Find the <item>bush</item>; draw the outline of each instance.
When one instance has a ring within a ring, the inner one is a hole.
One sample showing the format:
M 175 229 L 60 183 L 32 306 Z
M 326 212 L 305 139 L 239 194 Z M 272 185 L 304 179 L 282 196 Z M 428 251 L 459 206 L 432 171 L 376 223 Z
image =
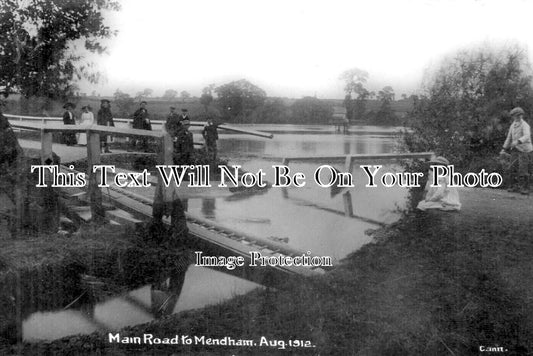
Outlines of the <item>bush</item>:
M 531 84 L 532 75 L 526 53 L 518 47 L 502 48 L 481 47 L 470 51 L 462 51 L 443 61 L 439 69 L 427 80 L 428 84 L 424 95 L 415 100 L 408 124 L 413 129 L 404 134 L 404 143 L 410 151 L 434 151 L 439 155 L 444 155 L 456 166 L 456 170 L 464 172 L 479 168 L 481 162 L 490 164 L 497 171 L 496 157 L 504 141 L 511 120 L 507 112 L 515 106 L 520 106 L 529 114 L 533 113 L 533 90 Z

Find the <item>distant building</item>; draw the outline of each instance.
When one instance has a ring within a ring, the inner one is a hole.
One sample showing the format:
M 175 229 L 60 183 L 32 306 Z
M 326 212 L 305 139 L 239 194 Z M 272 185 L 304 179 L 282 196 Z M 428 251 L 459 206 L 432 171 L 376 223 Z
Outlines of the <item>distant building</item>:
M 330 124 L 335 125 L 337 131 L 341 131 L 341 127 L 342 127 L 344 132 L 347 132 L 349 121 L 347 117 L 347 111 L 345 107 L 339 106 L 334 106 L 333 109 L 333 113 L 332 118 L 330 122 Z

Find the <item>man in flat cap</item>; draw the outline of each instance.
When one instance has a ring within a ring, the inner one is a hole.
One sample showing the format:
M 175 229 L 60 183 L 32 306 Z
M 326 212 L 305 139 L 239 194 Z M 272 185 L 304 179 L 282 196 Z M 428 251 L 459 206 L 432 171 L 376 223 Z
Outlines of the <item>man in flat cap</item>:
M 188 109 L 184 108 L 182 110 L 181 108 L 181 113 L 179 117 L 179 121 L 188 120 L 190 120 L 188 113 Z
M 525 112 L 521 107 L 516 107 L 509 112 L 513 120 L 508 132 L 507 137 L 503 145 L 503 150 L 499 153 L 504 153 L 508 150 L 511 150 L 511 161 L 518 161 L 518 168 L 517 177 L 513 177 L 513 187 L 509 190 L 516 192 L 520 191 L 523 195 L 529 195 L 529 177 L 533 167 L 531 160 L 533 148 L 531 137 L 530 127 L 524 119 Z
M 192 133 L 188 130 L 190 126 L 190 122 L 189 118 L 184 120 L 180 121 L 180 129 L 174 142 L 174 164 L 181 165 L 188 165 L 192 164 L 192 154 L 194 150 L 194 146 L 193 137 Z
M 63 115 L 63 123 L 66 125 L 75 125 L 75 118 L 73 112 L 74 106 L 75 105 L 69 102 L 68 102 L 62 107 L 66 110 L 65 111 Z M 62 141 L 68 146 L 74 145 L 77 143 L 76 134 L 71 132 L 64 132 L 62 135 Z
M 113 116 L 110 109 L 110 101 L 104 98 L 101 102 L 101 106 L 97 114 L 97 124 L 104 126 L 114 126 Z M 100 135 L 100 140 L 103 147 L 105 153 L 111 153 L 108 146 L 108 139 L 109 135 Z
M 148 103 L 145 101 L 141 101 L 139 109 L 136 110 L 133 115 L 133 123 L 132 127 L 135 129 L 148 130 L 152 130 L 151 122 L 150 121 L 148 112 L 146 107 Z M 140 143 L 140 149 L 146 151 L 148 147 L 148 137 L 135 137 L 131 138 L 131 142 L 130 147 L 131 149 L 135 148 L 138 140 Z
M 167 119 L 165 125 L 165 129 L 173 139 L 177 138 L 179 132 L 181 128 L 180 127 L 180 116 L 176 113 L 176 109 L 174 106 L 170 106 L 170 111 L 167 117 Z

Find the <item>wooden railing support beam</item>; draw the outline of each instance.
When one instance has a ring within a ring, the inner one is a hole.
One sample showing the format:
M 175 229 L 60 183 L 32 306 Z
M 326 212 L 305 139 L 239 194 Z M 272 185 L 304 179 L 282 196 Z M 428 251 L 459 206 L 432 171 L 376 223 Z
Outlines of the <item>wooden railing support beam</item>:
M 96 175 L 94 172 L 93 167 L 101 163 L 100 153 L 101 153 L 100 134 L 87 129 L 87 152 L 88 172 L 87 172 L 89 179 L 88 190 L 88 194 L 90 202 L 92 221 L 99 222 L 103 221 L 105 215 L 102 204 L 102 195 L 100 187 L 98 187 L 98 183 Z

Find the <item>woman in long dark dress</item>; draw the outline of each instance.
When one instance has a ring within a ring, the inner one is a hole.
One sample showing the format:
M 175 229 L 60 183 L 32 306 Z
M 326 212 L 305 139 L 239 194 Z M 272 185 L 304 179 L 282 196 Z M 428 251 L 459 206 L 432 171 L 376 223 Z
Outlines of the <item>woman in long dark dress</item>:
M 66 125 L 75 125 L 75 118 L 73 112 L 74 104 L 70 103 L 66 103 L 63 107 L 66 111 L 63 115 L 63 123 Z M 75 145 L 77 142 L 76 138 L 76 134 L 72 132 L 64 132 L 62 135 L 62 142 L 68 146 Z

